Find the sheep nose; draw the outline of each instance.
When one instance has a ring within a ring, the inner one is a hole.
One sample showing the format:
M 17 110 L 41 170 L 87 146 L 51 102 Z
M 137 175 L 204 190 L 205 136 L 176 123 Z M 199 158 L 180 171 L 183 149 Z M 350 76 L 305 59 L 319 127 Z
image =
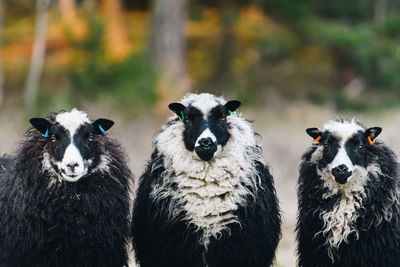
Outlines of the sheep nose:
M 352 171 L 350 171 L 346 165 L 342 164 L 332 169 L 332 173 L 336 181 L 341 184 L 345 184 L 346 183 L 348 178 L 352 175 Z
M 213 144 L 214 143 L 211 138 L 207 137 L 209 138 L 203 138 L 199 141 L 199 145 L 204 149 L 209 149 Z
M 71 162 L 67 164 L 67 167 L 71 169 L 72 173 L 76 167 L 79 167 L 79 163 L 77 162 Z
M 336 168 L 339 173 L 343 173 L 347 171 L 348 169 L 348 167 L 346 165 L 342 164 L 336 167 Z

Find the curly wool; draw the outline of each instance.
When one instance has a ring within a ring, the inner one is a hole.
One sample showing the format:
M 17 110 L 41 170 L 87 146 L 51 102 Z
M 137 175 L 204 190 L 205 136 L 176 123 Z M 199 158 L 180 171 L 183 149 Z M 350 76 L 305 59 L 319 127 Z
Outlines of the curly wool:
M 133 214 L 133 242 L 138 260 L 142 266 L 183 266 L 220 266 L 231 263 L 237 266 L 270 266 L 274 258 L 274 252 L 280 236 L 280 216 L 272 178 L 262 156 L 260 147 L 256 143 L 255 137 L 249 122 L 238 116 L 232 115 L 227 117 L 230 138 L 219 154 L 210 161 L 199 160 L 184 147 L 183 136 L 184 126 L 174 116 L 168 120 L 154 142 L 154 150 L 145 172 L 141 178 Z M 219 104 L 223 104 L 225 100 L 209 95 L 201 98 L 196 95 L 190 95 L 181 100 L 186 106 L 192 104 L 207 114 L 208 110 Z M 157 253 L 157 258 L 152 257 L 153 253 Z
M 12 158 L 7 158 L 7 162 L 12 162 L 11 167 L 0 173 L 0 266 L 123 266 L 127 264 L 126 242 L 129 236 L 129 190 L 132 176 L 126 164 L 125 156 L 119 144 L 114 140 L 104 136 L 98 141 L 99 152 L 107 157 L 107 168 L 98 168 L 76 183 L 71 183 L 59 180 L 55 174 L 43 165 L 46 146 L 46 142 L 36 130 L 29 130 L 20 148 Z
M 334 181 L 330 174 L 321 172 L 318 167 L 318 160 L 322 157 L 321 146 L 313 145 L 303 156 L 303 161 L 300 167 L 300 174 L 298 188 L 299 208 L 297 230 L 299 265 L 303 267 L 342 266 L 346 267 L 359 266 L 367 267 L 371 266 L 397 266 L 400 261 L 400 253 L 398 249 L 400 245 L 400 194 L 399 167 L 396 156 L 382 141 L 376 141 L 374 145 L 367 146 L 367 168 L 358 167 L 355 171 L 358 177 L 354 177 L 345 185 L 341 185 Z

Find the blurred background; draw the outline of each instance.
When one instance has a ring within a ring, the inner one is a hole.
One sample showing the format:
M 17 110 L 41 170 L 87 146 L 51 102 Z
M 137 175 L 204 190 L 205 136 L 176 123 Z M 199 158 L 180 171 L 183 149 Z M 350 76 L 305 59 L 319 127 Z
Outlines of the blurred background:
M 380 126 L 384 129 L 381 138 L 399 154 L 400 148 L 397 126 L 400 122 L 400 2 L 395 0 L 352 0 L 319 1 L 315 0 L 62 0 L 0 0 L 0 154 L 13 152 L 28 126 L 28 118 L 36 116 L 44 117 L 50 112 L 77 107 L 87 111 L 92 118 L 107 117 L 117 122 L 110 134 L 121 141 L 127 151 L 134 174 L 139 177 L 151 152 L 151 142 L 165 119 L 172 114 L 167 108 L 168 103 L 179 100 L 186 92 L 208 92 L 243 101 L 241 111 L 245 117 L 255 121 L 254 128 L 262 137 L 263 152 L 274 176 L 284 218 L 282 240 L 278 249 L 276 266 L 292 267 L 296 265 L 294 230 L 297 210 L 296 185 L 301 155 L 312 141 L 303 131 L 308 127 L 321 127 L 324 122 L 337 117 L 359 117 L 369 126 Z

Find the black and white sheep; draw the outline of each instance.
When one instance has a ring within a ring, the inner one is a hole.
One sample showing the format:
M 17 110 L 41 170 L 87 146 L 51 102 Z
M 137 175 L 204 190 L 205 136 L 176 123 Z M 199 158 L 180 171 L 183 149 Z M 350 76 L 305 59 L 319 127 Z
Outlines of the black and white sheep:
M 298 186 L 299 208 L 297 230 L 299 263 L 300 267 L 325 267 L 330 266 L 353 267 L 389 267 L 400 266 L 400 192 L 399 175 L 397 159 L 391 149 L 382 142 L 374 139 L 381 133 L 381 127 L 366 128 L 354 119 L 350 121 L 344 120 L 332 121 L 325 124 L 322 130 L 315 128 L 310 128 L 306 131 L 314 140 L 312 147 L 303 155 Z
M 11 168 L 13 162 L 11 158 L 9 156 L 5 155 L 2 157 L 0 157 L 0 175 L 8 169 Z
M 240 105 L 240 101 L 227 101 L 210 94 L 189 94 L 178 103 L 173 103 L 168 106 L 179 116 L 172 116 L 166 123 L 153 144 L 154 149 L 147 167 L 141 178 L 134 206 L 132 226 L 133 232 L 133 243 L 137 260 L 142 267 L 153 266 L 270 266 L 274 259 L 274 253 L 280 237 L 280 214 L 272 177 L 264 161 L 260 147 L 256 143 L 255 135 L 249 122 L 234 112 Z
M 126 244 L 130 235 L 129 210 L 129 190 L 132 177 L 126 163 L 125 156 L 118 142 L 104 135 L 113 124 L 111 120 L 101 119 L 91 122 L 86 113 L 73 109 L 72 111 L 53 114 L 48 119 L 34 118 L 29 121 L 35 127 L 30 129 L 20 147 L 12 157 L 4 158 L 0 161 L 9 164 L 2 170 L 0 180 L 0 266 L 53 266 L 123 266 L 127 264 Z

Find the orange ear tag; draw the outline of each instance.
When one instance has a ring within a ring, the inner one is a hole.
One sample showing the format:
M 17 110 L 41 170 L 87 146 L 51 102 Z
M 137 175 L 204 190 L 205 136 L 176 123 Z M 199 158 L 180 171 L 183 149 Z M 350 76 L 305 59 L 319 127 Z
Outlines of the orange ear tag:
M 371 140 L 371 138 L 369 135 L 368 138 L 367 138 L 370 144 L 373 145 L 375 142 L 375 140 Z
M 313 139 L 313 143 L 318 143 L 320 141 L 321 137 L 320 135 L 319 137 L 318 137 L 315 139 Z

